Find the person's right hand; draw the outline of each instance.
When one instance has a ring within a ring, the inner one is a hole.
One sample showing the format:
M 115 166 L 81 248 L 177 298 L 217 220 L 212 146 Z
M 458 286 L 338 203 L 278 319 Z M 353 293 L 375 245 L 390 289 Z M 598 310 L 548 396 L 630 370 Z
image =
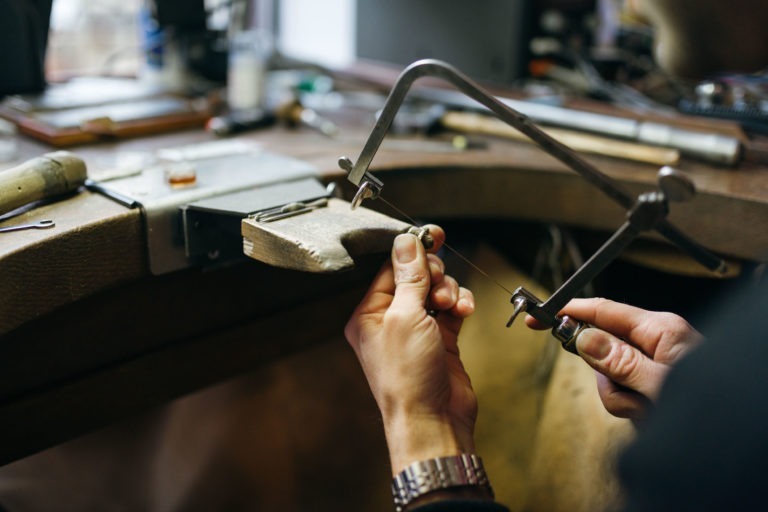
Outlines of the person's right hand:
M 381 412 L 394 476 L 415 461 L 463 453 L 474 453 L 474 426 L 477 414 L 477 401 L 468 376 L 459 357 L 458 336 L 463 320 L 474 312 L 474 299 L 471 291 L 459 286 L 457 281 L 445 273 L 444 262 L 434 254 L 427 253 L 421 242 L 412 233 L 395 237 L 391 260 L 385 263 L 346 325 L 345 335 L 356 354 Z M 430 251 L 438 251 L 445 238 L 445 232 L 433 224 L 429 229 L 435 243 Z
M 639 308 L 600 298 L 571 300 L 560 313 L 589 324 L 594 327 L 583 330 L 577 338 L 576 345 L 579 354 L 597 373 L 598 392 L 606 410 L 615 416 L 640 420 L 646 412 L 649 404 L 655 401 L 668 370 L 679 358 L 702 340 L 702 336 L 683 318 L 672 313 L 647 311 Z M 525 323 L 530 327 L 538 329 L 544 328 L 536 320 L 528 316 Z

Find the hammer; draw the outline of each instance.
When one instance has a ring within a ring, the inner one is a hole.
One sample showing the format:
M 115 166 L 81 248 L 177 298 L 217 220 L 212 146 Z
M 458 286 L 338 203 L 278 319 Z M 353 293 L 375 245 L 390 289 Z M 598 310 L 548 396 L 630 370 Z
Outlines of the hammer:
M 74 191 L 84 184 L 87 175 L 86 166 L 83 160 L 71 153 L 64 151 L 59 151 L 31 159 L 15 167 L 0 172 L 0 215 L 1 215 L 33 202 L 58 196 Z

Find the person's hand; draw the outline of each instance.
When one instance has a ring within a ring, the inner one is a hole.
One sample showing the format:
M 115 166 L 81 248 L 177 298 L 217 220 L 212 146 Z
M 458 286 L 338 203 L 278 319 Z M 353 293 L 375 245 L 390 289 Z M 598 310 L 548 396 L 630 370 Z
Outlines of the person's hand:
M 474 312 L 474 299 L 470 291 L 460 287 L 452 277 L 445 275 L 443 262 L 435 254 L 428 254 L 415 235 L 405 234 L 395 238 L 391 261 L 383 266 L 345 328 L 345 336 L 357 355 L 382 415 L 394 475 L 413 462 L 430 458 L 474 452 L 473 431 L 477 413 L 477 402 L 468 377 L 459 358 L 458 334 L 464 318 Z M 430 232 L 436 242 L 432 251 L 439 249 L 445 238 L 443 229 L 430 225 Z
M 597 373 L 598 392 L 606 410 L 615 416 L 636 419 L 641 419 L 647 411 L 648 405 L 656 400 L 663 381 L 672 364 L 702 340 L 702 336 L 681 317 L 671 313 L 649 311 L 604 299 L 573 299 L 560 313 L 594 326 L 579 333 L 576 343 L 578 353 Z M 525 321 L 532 328 L 543 328 L 536 320 L 529 316 Z

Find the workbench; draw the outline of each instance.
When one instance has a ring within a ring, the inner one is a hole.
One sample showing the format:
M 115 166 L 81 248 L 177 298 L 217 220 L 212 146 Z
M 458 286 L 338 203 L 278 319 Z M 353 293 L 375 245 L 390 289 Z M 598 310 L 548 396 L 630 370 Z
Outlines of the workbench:
M 274 268 L 255 261 L 207 270 L 192 268 L 156 277 L 148 266 L 144 222 L 138 209 L 129 209 L 106 197 L 83 189 L 74 195 L 34 208 L 3 224 L 48 218 L 56 220 L 55 229 L 0 234 L 0 432 L 4 441 L 0 449 L 0 463 L 6 463 L 259 366 L 341 332 L 345 322 L 384 256 L 372 257 L 350 273 L 317 275 Z M 524 143 L 488 138 L 486 147 L 461 151 L 436 149 L 428 144 L 407 149 L 382 147 L 371 168 L 385 182 L 384 197 L 416 219 L 439 223 L 443 220 L 513 220 L 560 224 L 609 233 L 623 222 L 625 212 L 573 172 L 535 147 Z M 768 256 L 768 168 L 747 162 L 731 170 L 686 159 L 677 167 L 693 180 L 699 192 L 693 201 L 673 205 L 670 221 L 700 243 L 735 263 L 761 264 Z M 239 136 L 271 150 L 315 165 L 323 182 L 337 182 L 347 199 L 353 191 L 336 162 L 341 155 L 357 157 L 369 127 L 348 128 L 336 141 L 311 131 L 280 126 Z M 206 142 L 215 137 L 200 129 L 72 148 L 86 163 L 114 151 L 140 151 Z M 598 156 L 585 157 L 633 194 L 655 188 L 657 167 Z M 52 149 L 27 139 L 19 139 L 19 160 L 37 156 Z

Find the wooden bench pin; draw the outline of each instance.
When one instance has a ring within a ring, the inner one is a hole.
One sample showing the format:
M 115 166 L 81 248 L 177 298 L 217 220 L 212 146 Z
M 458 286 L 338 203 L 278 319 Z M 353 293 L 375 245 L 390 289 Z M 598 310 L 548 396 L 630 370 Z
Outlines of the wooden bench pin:
M 353 269 L 356 256 L 390 252 L 394 238 L 400 233 L 410 232 L 416 235 L 428 249 L 434 243 L 427 229 L 418 227 L 363 207 L 352 210 L 349 202 L 336 198 L 329 198 L 321 204 L 315 204 L 303 211 L 258 214 L 242 220 L 243 249 L 246 256 L 279 267 L 317 273 L 329 273 Z

